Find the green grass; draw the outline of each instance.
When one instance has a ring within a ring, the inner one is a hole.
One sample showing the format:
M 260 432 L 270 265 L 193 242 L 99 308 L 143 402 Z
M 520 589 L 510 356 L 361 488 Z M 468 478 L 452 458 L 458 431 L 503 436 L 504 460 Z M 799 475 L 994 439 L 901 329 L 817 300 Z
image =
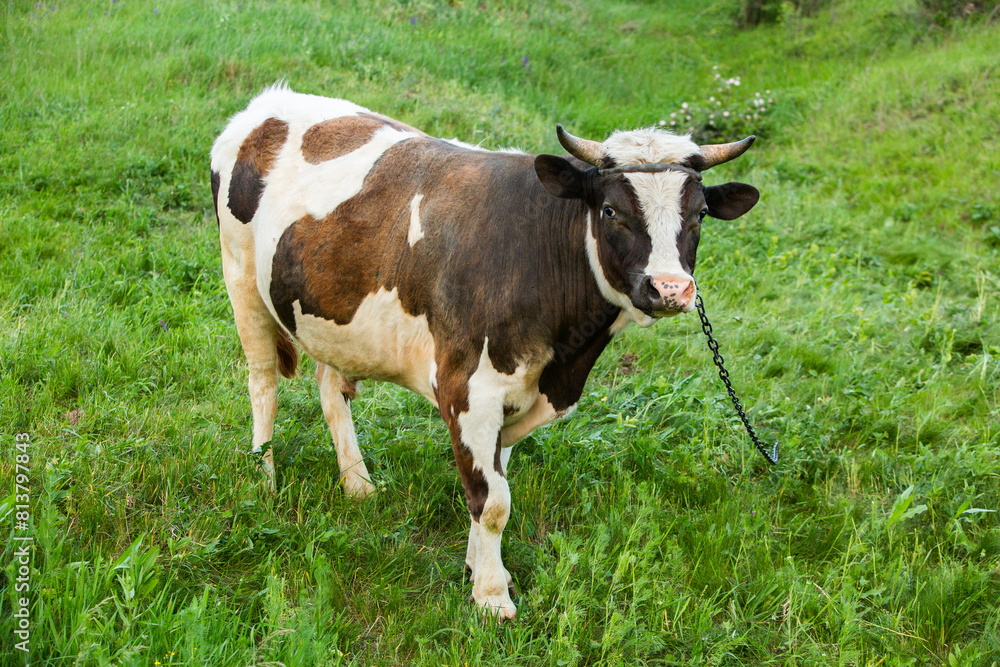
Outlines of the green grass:
M 30 433 L 32 665 L 407 665 L 411 664 L 1000 665 L 1000 512 L 1000 489 L 1000 130 L 1000 29 L 984 21 L 957 22 L 946 30 L 926 22 L 912 4 L 834 0 L 816 16 L 735 32 L 728 3 L 568 2 L 375 2 L 364 8 L 316 2 L 33 3 L 16 0 L 0 8 L 0 426 L 1 514 L 12 520 L 16 432 Z M 228 118 L 266 85 L 283 78 L 299 91 L 346 97 L 440 136 L 556 152 L 555 122 L 584 137 L 660 121 L 686 101 L 705 103 L 717 65 L 751 94 L 770 88 L 776 103 L 754 130 L 763 137 L 746 157 L 705 177 L 711 184 L 738 177 L 762 189 L 762 204 L 736 223 L 713 222 L 703 236 L 697 277 L 735 382 L 761 432 L 782 442 L 782 461 L 771 470 L 754 451 L 730 408 L 694 316 L 623 334 L 601 357 L 576 415 L 519 443 L 510 464 L 514 511 L 505 536 L 505 561 L 519 587 L 517 622 L 498 628 L 478 617 L 462 572 L 468 517 L 445 429 L 427 402 L 392 386 L 369 383 L 353 407 L 362 448 L 381 493 L 360 505 L 336 490 L 337 467 L 310 370 L 281 386 L 276 431 L 281 487 L 269 495 L 252 455 L 245 366 L 224 288 L 207 175 L 209 146 Z M 17 531 L 9 531 L 1 564 L 0 664 L 25 664 L 13 645 Z

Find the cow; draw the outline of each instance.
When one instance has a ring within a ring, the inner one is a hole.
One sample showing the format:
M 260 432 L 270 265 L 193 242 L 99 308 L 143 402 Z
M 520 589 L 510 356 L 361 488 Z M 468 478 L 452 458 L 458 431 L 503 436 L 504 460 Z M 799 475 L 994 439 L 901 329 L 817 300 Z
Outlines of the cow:
M 730 221 L 744 214 L 758 202 L 758 190 L 740 182 L 705 187 L 700 172 L 742 155 L 755 138 L 708 147 L 656 128 L 614 132 L 602 142 L 575 137 L 557 125 L 557 137 L 569 156 L 486 150 L 454 140 L 443 140 L 347 101 L 297 93 L 280 84 L 266 89 L 228 123 L 211 150 L 211 183 L 220 236 L 224 278 L 248 366 L 253 422 L 252 451 L 260 453 L 272 438 L 278 376 L 293 377 L 300 347 L 316 361 L 322 409 L 336 447 L 343 492 L 361 498 L 375 491 L 356 439 L 349 403 L 361 378 L 392 382 L 418 393 L 435 405 L 447 426 L 471 521 L 466 560 L 475 603 L 500 621 L 517 615 L 501 553 L 501 537 L 510 515 L 509 460 L 513 445 L 536 428 L 574 411 L 592 366 L 612 338 L 632 323 L 642 326 L 694 309 L 697 287 L 693 277 L 702 221 L 707 216 Z M 273 489 L 274 461 L 269 446 L 261 461 Z

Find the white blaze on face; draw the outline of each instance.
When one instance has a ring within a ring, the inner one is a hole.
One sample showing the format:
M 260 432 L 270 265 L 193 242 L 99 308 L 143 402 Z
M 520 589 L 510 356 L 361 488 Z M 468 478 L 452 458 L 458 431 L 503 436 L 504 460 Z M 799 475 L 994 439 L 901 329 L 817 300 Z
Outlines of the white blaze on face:
M 650 256 L 645 269 L 645 276 L 667 275 L 692 278 L 682 267 L 677 244 L 683 223 L 681 205 L 684 183 L 690 176 L 672 170 L 659 173 L 628 173 L 624 176 L 634 188 L 645 219 L 652 246 Z M 700 152 L 700 148 L 687 136 L 679 136 L 651 128 L 613 133 L 604 144 L 609 154 L 618 165 L 657 163 L 679 164 L 685 159 Z
M 657 174 L 649 174 L 637 173 L 624 175 L 635 189 L 645 220 L 647 229 L 651 242 L 651 252 L 643 273 L 648 276 L 670 275 L 681 277 L 690 277 L 681 265 L 677 242 L 683 223 L 681 204 L 684 181 L 689 177 L 682 173 L 668 171 Z

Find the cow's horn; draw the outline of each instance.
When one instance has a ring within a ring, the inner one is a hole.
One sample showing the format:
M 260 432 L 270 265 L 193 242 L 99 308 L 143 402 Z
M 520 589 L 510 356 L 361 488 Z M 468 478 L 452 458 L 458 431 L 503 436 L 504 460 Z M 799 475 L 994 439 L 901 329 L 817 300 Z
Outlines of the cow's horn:
M 592 165 L 599 167 L 604 166 L 603 161 L 606 151 L 605 147 L 599 142 L 576 137 L 565 131 L 561 124 L 557 124 L 557 135 L 560 143 L 570 154 Z
M 704 164 L 700 165 L 702 171 L 737 158 L 749 149 L 755 140 L 756 136 L 752 135 L 740 141 L 723 144 L 700 146 Z

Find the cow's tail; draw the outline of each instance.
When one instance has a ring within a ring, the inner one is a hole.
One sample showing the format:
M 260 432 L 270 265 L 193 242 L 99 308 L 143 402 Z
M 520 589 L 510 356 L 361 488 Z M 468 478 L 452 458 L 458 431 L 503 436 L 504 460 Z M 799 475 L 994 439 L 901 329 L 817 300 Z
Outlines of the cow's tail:
M 298 363 L 299 355 L 298 349 L 292 339 L 282 328 L 278 329 L 279 336 L 276 342 L 276 346 L 278 359 L 278 370 L 281 375 L 286 378 L 291 378 L 295 376 Z

